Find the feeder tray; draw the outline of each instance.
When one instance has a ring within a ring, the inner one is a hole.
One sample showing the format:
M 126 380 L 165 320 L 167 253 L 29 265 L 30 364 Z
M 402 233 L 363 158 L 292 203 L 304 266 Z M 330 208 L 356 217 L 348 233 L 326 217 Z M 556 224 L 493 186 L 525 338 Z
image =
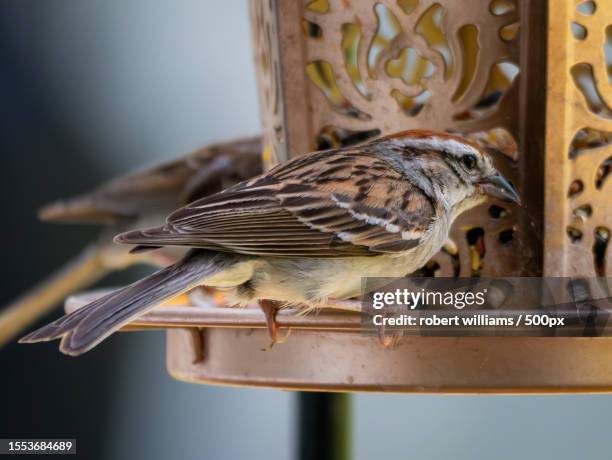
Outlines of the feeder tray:
M 315 314 L 299 315 L 289 310 L 279 311 L 278 318 L 282 336 L 290 331 L 287 341 L 271 346 L 263 313 L 257 308 L 230 308 L 216 305 L 211 297 L 198 296 L 197 303 L 157 307 L 129 325 L 128 330 L 167 328 L 167 369 L 174 378 L 188 382 L 314 391 L 365 391 L 384 392 L 477 393 L 605 392 L 612 391 L 612 338 L 548 337 L 403 337 L 394 348 L 384 348 L 377 337 L 364 335 L 361 331 L 360 315 L 353 313 L 323 310 Z M 70 297 L 66 304 L 66 311 L 73 311 L 109 291 L 96 291 Z M 351 307 L 349 303 L 339 307 Z

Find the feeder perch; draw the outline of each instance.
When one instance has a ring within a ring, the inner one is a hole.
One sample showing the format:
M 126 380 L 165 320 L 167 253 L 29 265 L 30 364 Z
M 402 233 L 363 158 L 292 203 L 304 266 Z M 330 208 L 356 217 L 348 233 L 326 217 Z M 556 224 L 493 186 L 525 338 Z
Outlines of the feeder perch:
M 453 227 L 448 244 L 423 270 L 431 276 L 605 276 L 612 273 L 612 260 L 608 255 L 612 205 L 612 146 L 612 3 L 600 1 L 512 0 L 387 0 L 379 2 L 335 0 L 254 0 L 250 3 L 263 132 L 265 168 L 312 150 L 348 144 L 382 134 L 409 129 L 434 129 L 461 133 L 498 151 L 497 164 L 519 189 L 525 205 L 521 208 L 490 202 L 462 215 Z M 278 323 L 291 334 L 286 342 L 269 348 L 264 316 L 256 309 L 229 309 L 203 297 L 178 306 L 161 306 L 134 322 L 129 328 L 167 327 L 167 367 L 173 376 L 184 381 L 313 390 L 419 392 L 561 392 L 612 391 L 612 342 L 611 338 L 547 337 L 406 337 L 394 348 L 382 348 L 377 338 L 360 334 L 358 314 L 325 311 L 308 317 L 281 312 Z M 69 309 L 85 303 L 88 295 L 71 298 Z

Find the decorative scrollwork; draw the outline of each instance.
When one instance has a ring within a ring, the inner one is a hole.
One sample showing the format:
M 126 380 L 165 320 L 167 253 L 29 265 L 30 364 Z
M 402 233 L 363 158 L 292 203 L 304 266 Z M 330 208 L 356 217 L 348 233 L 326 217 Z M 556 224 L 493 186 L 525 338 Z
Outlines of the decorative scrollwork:
M 354 130 L 380 129 L 383 133 L 418 127 L 433 127 L 457 132 L 468 133 L 502 128 L 516 138 L 516 117 L 510 116 L 517 104 L 514 82 L 519 72 L 517 43 L 518 13 L 516 5 L 509 0 L 492 0 L 488 11 L 482 14 L 482 2 L 473 0 L 460 2 L 423 0 L 402 1 L 354 2 L 349 5 L 339 0 L 329 0 L 324 8 L 313 9 L 312 2 L 307 4 L 304 20 L 316 26 L 320 33 L 316 38 L 306 34 L 307 69 L 310 80 L 318 90 L 312 96 L 315 105 L 332 109 L 313 111 L 315 126 L 333 126 Z
M 612 166 L 612 6 L 607 2 L 589 1 L 577 1 L 570 16 L 569 26 L 574 43 L 573 52 L 567 61 L 567 71 L 574 87 L 568 96 L 567 108 L 570 131 L 566 148 L 569 164 L 568 206 L 566 227 L 567 243 L 565 275 L 583 275 L 612 276 L 612 258 L 609 254 L 610 229 L 612 225 L 612 208 L 610 198 L 612 190 L 608 176 Z
M 354 133 L 390 132 L 413 128 L 435 128 L 466 134 L 478 142 L 496 148 L 515 161 L 517 157 L 517 119 L 518 93 L 515 82 L 519 73 L 517 43 L 519 16 L 517 5 L 510 0 L 493 0 L 483 13 L 480 0 L 456 2 L 447 1 L 413 0 L 345 3 L 339 0 L 331 0 L 324 5 L 320 2 L 306 4 L 304 22 L 316 25 L 317 35 L 305 33 L 308 76 L 314 88 L 311 94 L 313 123 L 319 141 L 329 129 Z M 490 275 L 519 269 L 506 265 L 501 270 L 487 259 L 509 258 L 515 250 L 516 213 L 511 209 L 492 217 L 485 205 L 462 217 L 452 231 L 452 240 L 425 268 L 429 274 L 475 276 L 485 273 Z M 345 144 L 344 142 L 324 143 L 324 147 Z

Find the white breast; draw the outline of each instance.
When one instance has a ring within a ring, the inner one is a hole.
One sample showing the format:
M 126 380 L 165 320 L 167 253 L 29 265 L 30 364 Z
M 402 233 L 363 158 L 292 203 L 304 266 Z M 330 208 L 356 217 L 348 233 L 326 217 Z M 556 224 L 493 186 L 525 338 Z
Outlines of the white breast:
M 447 237 L 449 223 L 447 219 L 438 219 L 421 245 L 401 254 L 387 254 L 369 257 L 325 258 L 276 258 L 262 257 L 240 264 L 232 269 L 218 274 L 204 284 L 228 288 L 244 283 L 248 284 L 248 289 L 235 289 L 227 294 L 234 304 L 245 304 L 255 299 L 267 299 L 293 304 L 313 304 L 325 302 L 329 299 L 343 299 L 360 296 L 362 288 L 362 277 L 402 277 L 412 273 L 423 266 L 443 245 Z

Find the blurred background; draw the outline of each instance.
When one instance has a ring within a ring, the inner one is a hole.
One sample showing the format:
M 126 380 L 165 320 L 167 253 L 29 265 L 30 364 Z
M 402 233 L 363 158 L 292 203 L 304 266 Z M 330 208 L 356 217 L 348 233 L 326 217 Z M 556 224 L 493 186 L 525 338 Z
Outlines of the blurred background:
M 42 224 L 36 221 L 36 210 L 47 201 L 83 192 L 113 176 L 156 161 L 173 158 L 206 143 L 259 132 L 257 100 L 246 0 L 229 2 L 185 0 L 0 0 L 0 125 L 2 233 L 4 260 L 1 270 L 0 308 L 74 255 L 98 233 L 96 228 Z M 291 459 L 296 455 L 297 405 L 292 392 L 191 385 L 174 381 L 166 374 L 163 332 L 118 334 L 81 358 L 69 358 L 57 352 L 57 343 L 26 346 L 13 343 L 0 350 L 1 381 L 0 437 L 77 437 L 80 458 L 117 460 L 141 458 L 210 459 Z M 562 458 L 604 458 L 608 450 L 608 409 L 612 409 L 612 396 L 473 396 L 361 395 L 354 396 L 353 450 L 356 459 L 388 458 Z M 143 273 L 139 269 L 105 279 L 101 285 L 117 285 Z

